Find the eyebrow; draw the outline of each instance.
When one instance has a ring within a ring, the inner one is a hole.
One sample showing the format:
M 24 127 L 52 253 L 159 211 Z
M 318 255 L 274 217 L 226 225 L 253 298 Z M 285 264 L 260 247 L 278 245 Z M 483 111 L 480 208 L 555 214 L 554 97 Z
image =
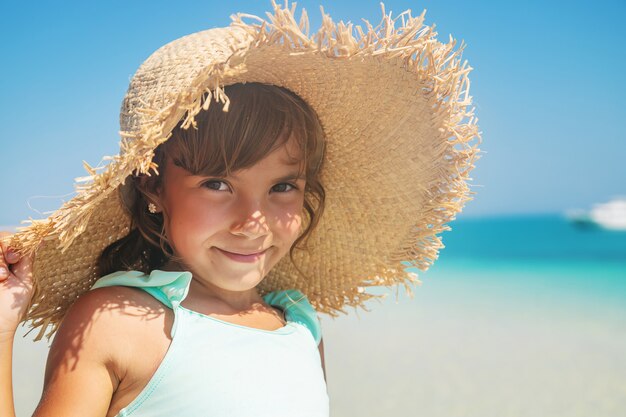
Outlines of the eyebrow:
M 278 178 L 273 179 L 271 182 L 276 182 L 293 180 L 306 179 L 306 177 L 298 172 L 294 172 Z M 235 179 L 239 178 L 234 174 L 232 174 L 229 176 Z
M 272 182 L 276 182 L 285 181 L 295 180 L 306 179 L 304 175 L 298 174 L 300 173 L 295 172 L 286 176 L 274 179 Z

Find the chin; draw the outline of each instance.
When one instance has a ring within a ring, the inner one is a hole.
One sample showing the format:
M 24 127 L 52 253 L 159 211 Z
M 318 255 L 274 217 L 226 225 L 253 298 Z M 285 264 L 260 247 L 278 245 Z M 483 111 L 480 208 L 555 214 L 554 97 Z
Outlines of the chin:
M 219 283 L 214 283 L 218 286 L 226 290 L 238 292 L 250 291 L 260 284 L 263 280 L 265 276 L 260 276 L 256 273 L 255 276 L 249 276 L 250 274 L 241 277 L 223 280 L 223 281 Z

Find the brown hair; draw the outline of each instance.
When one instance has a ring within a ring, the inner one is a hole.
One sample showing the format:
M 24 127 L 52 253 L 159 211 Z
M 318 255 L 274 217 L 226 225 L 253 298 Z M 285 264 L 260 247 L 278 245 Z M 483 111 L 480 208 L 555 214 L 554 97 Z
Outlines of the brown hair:
M 162 213 L 151 214 L 147 210 L 148 203 L 155 200 L 155 191 L 163 182 L 166 158 L 171 158 L 174 163 L 195 175 L 212 176 L 228 176 L 231 172 L 250 167 L 293 137 L 302 153 L 306 182 L 304 202 L 306 228 L 290 248 L 289 255 L 292 262 L 294 249 L 305 249 L 308 237 L 319 221 L 324 209 L 325 193 L 320 177 L 325 151 L 325 138 L 322 127 L 315 111 L 303 100 L 291 91 L 278 86 L 256 83 L 226 85 L 224 90 L 230 101 L 230 110 L 225 113 L 219 105 L 212 105 L 195 116 L 196 126 L 184 130 L 181 126 L 183 118 L 173 130 L 170 138 L 155 149 L 153 160 L 158 166 L 159 175 L 129 177 L 133 198 L 125 203 L 132 216 L 132 226 L 129 234 L 106 247 L 101 254 L 98 263 L 100 277 L 119 270 L 139 270 L 147 274 L 163 265 L 174 256 L 164 232 Z M 297 270 L 303 272 L 293 263 Z

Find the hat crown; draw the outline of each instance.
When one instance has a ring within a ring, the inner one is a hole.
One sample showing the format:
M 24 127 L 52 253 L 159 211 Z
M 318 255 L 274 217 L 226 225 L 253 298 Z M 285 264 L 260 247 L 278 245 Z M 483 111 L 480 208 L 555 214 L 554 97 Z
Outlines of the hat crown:
M 237 27 L 227 27 L 205 30 L 179 38 L 159 48 L 142 63 L 132 78 L 120 108 L 120 128 L 125 138 L 138 138 L 144 127 L 154 121 L 154 115 L 172 107 L 174 113 L 169 117 L 180 121 L 186 109 L 177 109 L 175 103 L 180 97 L 197 92 L 197 86 L 211 76 L 211 72 L 226 63 L 235 51 L 246 48 L 252 39 L 249 33 Z

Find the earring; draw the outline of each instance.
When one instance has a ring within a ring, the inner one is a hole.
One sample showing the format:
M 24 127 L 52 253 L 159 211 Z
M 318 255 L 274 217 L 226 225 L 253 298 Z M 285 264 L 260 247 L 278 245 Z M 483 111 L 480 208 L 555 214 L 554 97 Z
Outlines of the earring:
M 153 214 L 157 213 L 157 207 L 154 203 L 150 202 L 148 205 L 148 211 Z

